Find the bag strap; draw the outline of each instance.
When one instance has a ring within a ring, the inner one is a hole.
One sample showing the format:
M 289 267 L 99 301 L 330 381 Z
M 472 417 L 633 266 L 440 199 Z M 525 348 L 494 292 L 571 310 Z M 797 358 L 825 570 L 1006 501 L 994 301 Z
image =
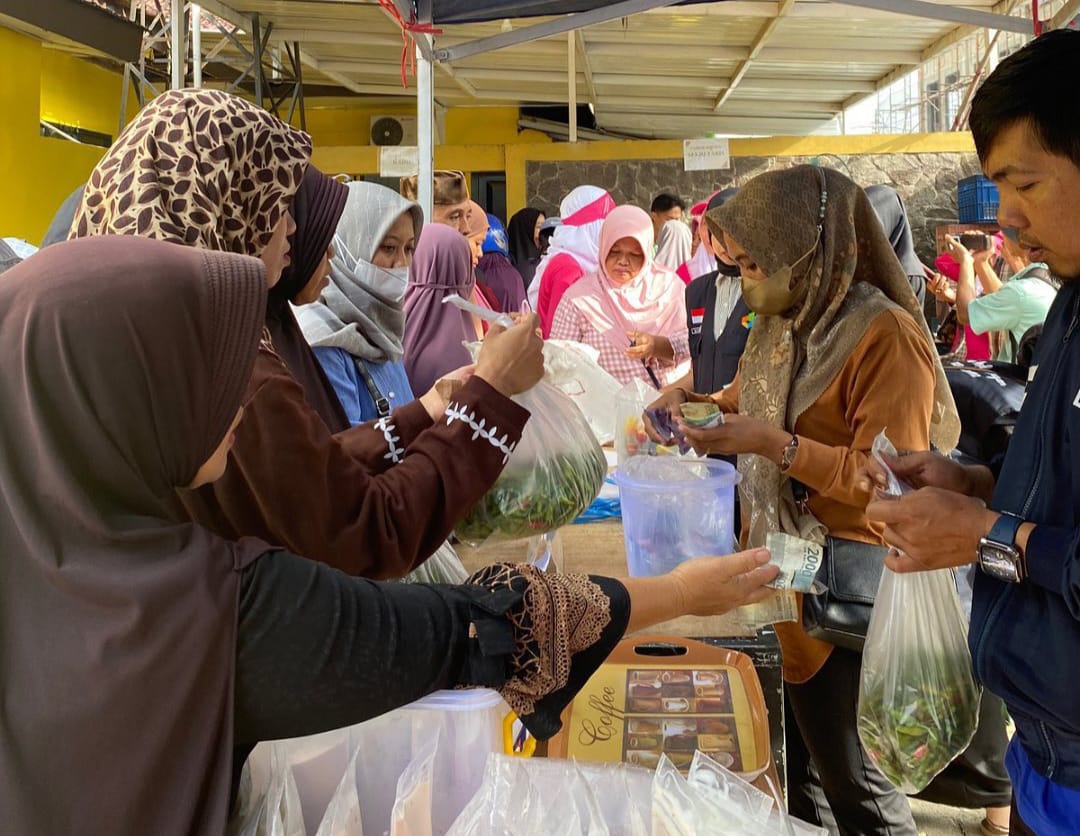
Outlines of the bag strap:
M 378 418 L 386 418 L 390 413 L 391 409 L 391 405 L 388 399 L 381 393 L 374 380 L 364 361 L 358 357 L 354 357 L 356 367 L 375 406 Z

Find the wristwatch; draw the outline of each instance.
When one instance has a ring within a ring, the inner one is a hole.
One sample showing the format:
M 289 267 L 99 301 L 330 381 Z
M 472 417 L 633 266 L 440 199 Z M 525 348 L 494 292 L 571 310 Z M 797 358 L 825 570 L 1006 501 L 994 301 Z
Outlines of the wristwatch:
M 1017 583 L 1023 580 L 1027 574 L 1024 559 L 1016 544 L 1016 535 L 1019 528 L 1023 523 L 1023 519 L 1014 515 L 1003 513 L 998 518 L 988 534 L 980 540 L 978 551 L 978 561 L 982 571 L 994 579 L 1010 583 Z
M 797 455 L 799 447 L 799 437 L 793 434 L 790 442 L 783 449 L 781 456 L 780 468 L 782 472 L 786 472 L 793 464 Z

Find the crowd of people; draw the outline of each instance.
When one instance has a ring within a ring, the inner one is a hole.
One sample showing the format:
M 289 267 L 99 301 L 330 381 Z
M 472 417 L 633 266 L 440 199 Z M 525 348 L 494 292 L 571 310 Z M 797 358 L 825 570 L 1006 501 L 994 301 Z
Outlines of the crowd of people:
M 11 833 L 222 833 L 244 760 L 257 741 L 305 735 L 357 723 L 444 687 L 495 687 L 539 740 L 557 732 L 561 712 L 624 634 L 684 614 L 718 614 L 772 595 L 767 535 L 779 531 L 821 543 L 829 536 L 878 555 L 897 573 L 952 567 L 973 583 L 970 641 L 975 672 L 987 691 L 976 739 L 925 796 L 986 811 L 984 834 L 1080 833 L 1080 704 L 1069 688 L 1080 633 L 1079 502 L 1072 492 L 1080 365 L 1071 363 L 1080 295 L 1080 107 L 1053 95 L 1043 79 L 1080 76 L 1080 32 L 1051 32 L 1001 63 L 972 99 L 971 126 L 983 168 L 999 187 L 1001 235 L 950 236 L 933 269 L 921 263 L 901 196 L 890 185 L 858 184 L 837 170 L 803 164 L 762 174 L 688 205 L 675 194 L 658 194 L 646 211 L 589 184 L 570 191 L 555 214 L 526 207 L 504 222 L 473 201 L 463 172 L 436 171 L 432 218 L 424 219 L 415 176 L 394 190 L 369 182 L 338 182 L 311 165 L 311 138 L 243 99 L 219 91 L 172 90 L 146 105 L 59 213 L 40 252 L 0 244 L 0 495 L 0 816 Z M 543 573 L 530 565 L 495 564 L 457 584 L 391 584 L 452 549 L 451 531 L 495 483 L 531 416 L 513 399 L 541 380 L 545 338 L 585 343 L 617 382 L 651 384 L 696 451 L 738 463 L 742 553 L 693 559 L 664 577 L 620 579 Z M 855 726 L 862 657 L 791 622 L 775 625 L 783 650 L 792 812 L 841 834 L 916 834 L 907 798 L 872 766 Z M 966 422 L 945 366 L 989 360 L 1030 387 L 1007 448 L 991 462 L 950 458 Z M 886 475 L 868 453 L 884 429 L 902 454 L 889 464 L 914 490 L 898 500 L 880 496 Z M 725 421 L 710 430 L 680 424 L 680 408 L 691 401 L 718 405 Z M 1017 727 L 1008 741 L 1002 704 Z M 928 319 L 927 291 L 940 306 Z

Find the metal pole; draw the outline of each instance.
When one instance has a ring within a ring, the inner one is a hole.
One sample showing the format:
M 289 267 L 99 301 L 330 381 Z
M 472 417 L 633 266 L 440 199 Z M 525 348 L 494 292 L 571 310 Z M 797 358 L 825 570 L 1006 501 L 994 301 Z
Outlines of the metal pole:
M 434 80 L 432 63 L 424 57 L 423 51 L 417 46 L 416 55 L 418 149 L 418 199 L 426 220 L 429 224 L 432 220 L 433 202 L 434 158 Z M 419 35 L 422 39 L 428 36 Z
M 170 17 L 171 37 L 170 49 L 171 69 L 171 89 L 183 88 L 185 80 L 184 64 L 185 50 L 184 0 L 172 0 Z
M 203 85 L 202 76 L 203 64 L 201 30 L 201 6 L 193 3 L 191 7 L 191 27 L 193 74 L 193 86 L 200 90 Z
M 255 100 L 259 107 L 263 107 L 263 45 L 262 32 L 260 24 L 260 16 L 257 12 L 251 15 L 252 25 L 253 47 L 253 63 L 255 94 Z
M 569 141 L 575 144 L 578 140 L 576 72 L 576 33 L 572 31 L 567 33 L 568 55 L 568 81 L 569 89 L 568 93 L 569 111 Z

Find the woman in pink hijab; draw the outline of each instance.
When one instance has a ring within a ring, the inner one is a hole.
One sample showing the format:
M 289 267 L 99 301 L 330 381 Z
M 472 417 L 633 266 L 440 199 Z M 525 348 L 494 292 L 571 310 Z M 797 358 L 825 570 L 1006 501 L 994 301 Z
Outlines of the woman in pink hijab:
M 681 377 L 690 368 L 685 305 L 685 286 L 672 271 L 656 263 L 653 257 L 653 225 L 649 215 L 636 206 L 619 206 L 608 215 L 600 231 L 599 267 L 567 289 L 554 314 L 550 337 L 581 342 L 598 349 L 600 366 L 625 385 L 638 377 L 659 388 Z

